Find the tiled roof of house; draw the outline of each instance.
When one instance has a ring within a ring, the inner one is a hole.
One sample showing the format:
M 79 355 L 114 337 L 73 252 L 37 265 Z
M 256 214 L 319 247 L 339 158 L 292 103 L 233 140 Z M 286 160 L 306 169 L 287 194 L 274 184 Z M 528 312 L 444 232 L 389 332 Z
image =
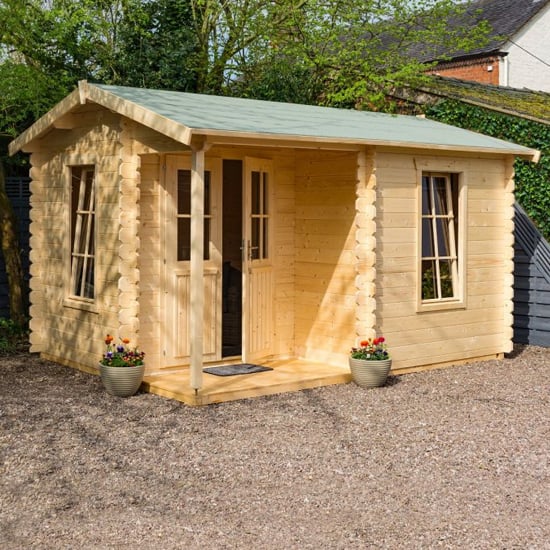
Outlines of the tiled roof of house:
M 465 16 L 457 20 L 448 22 L 450 27 L 468 24 L 472 26 L 485 19 L 491 27 L 488 43 L 481 47 L 467 51 L 443 52 L 454 59 L 468 57 L 497 52 L 509 39 L 514 37 L 533 17 L 549 4 L 550 0 L 476 0 L 470 5 Z M 424 59 L 425 62 L 432 59 Z

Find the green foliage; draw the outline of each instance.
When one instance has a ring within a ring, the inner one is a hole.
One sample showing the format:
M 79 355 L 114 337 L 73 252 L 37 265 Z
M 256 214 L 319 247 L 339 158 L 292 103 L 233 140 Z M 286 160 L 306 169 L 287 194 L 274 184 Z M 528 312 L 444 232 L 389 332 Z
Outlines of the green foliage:
M 27 345 L 27 331 L 26 327 L 18 325 L 11 320 L 10 319 L 0 318 L 0 354 L 7 354 L 12 353 L 26 349 Z
M 428 109 L 426 115 L 433 119 L 540 150 L 542 154 L 539 163 L 535 164 L 521 159 L 516 160 L 515 166 L 516 198 L 537 226 L 546 239 L 550 241 L 550 125 L 540 123 L 521 118 L 494 112 L 483 108 L 455 101 L 444 101 Z

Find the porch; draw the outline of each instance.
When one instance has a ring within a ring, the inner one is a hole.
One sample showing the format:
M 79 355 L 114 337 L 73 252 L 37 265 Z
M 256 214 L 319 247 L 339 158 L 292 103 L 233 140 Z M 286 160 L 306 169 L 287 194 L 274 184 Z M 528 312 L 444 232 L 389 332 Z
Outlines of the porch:
M 336 384 L 349 383 L 351 376 L 347 368 L 334 366 L 297 359 L 276 360 L 262 361 L 262 365 L 270 367 L 274 370 L 250 374 L 227 376 L 219 376 L 203 373 L 203 387 L 197 392 L 190 387 L 190 370 L 186 368 L 163 373 L 146 376 L 141 388 L 150 393 L 179 401 L 191 406 L 198 406 L 301 390 Z

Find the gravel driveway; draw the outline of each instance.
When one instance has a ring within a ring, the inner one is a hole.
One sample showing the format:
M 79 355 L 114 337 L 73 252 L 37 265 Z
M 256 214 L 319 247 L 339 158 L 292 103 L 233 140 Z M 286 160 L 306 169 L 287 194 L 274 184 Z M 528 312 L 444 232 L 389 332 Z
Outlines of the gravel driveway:
M 104 393 L 99 378 L 50 363 L 29 354 L 0 359 L 0 548 L 9 550 L 35 548 L 44 549 L 200 549 L 450 548 L 501 549 L 550 548 L 550 349 L 518 348 L 511 358 L 392 378 L 386 387 L 367 391 L 350 384 L 210 406 L 196 409 L 146 393 L 123 400 Z

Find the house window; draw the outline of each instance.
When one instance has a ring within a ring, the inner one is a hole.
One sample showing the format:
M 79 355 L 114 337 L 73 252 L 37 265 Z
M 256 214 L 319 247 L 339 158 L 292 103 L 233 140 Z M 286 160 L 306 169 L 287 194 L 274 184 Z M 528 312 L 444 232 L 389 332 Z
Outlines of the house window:
M 95 207 L 94 184 L 94 166 L 71 167 L 71 267 L 70 292 L 72 296 L 87 300 L 93 300 L 95 295 L 94 285 L 95 265 Z
M 421 297 L 422 303 L 432 303 L 456 301 L 462 298 L 459 263 L 459 187 L 458 174 L 449 174 L 425 172 L 422 174 L 421 193 L 422 210 L 421 219 Z
M 191 255 L 191 170 L 178 170 L 177 175 L 177 261 L 190 261 Z M 211 175 L 209 171 L 205 171 L 204 176 L 204 184 L 205 188 L 204 199 L 204 260 L 210 260 L 211 207 Z

